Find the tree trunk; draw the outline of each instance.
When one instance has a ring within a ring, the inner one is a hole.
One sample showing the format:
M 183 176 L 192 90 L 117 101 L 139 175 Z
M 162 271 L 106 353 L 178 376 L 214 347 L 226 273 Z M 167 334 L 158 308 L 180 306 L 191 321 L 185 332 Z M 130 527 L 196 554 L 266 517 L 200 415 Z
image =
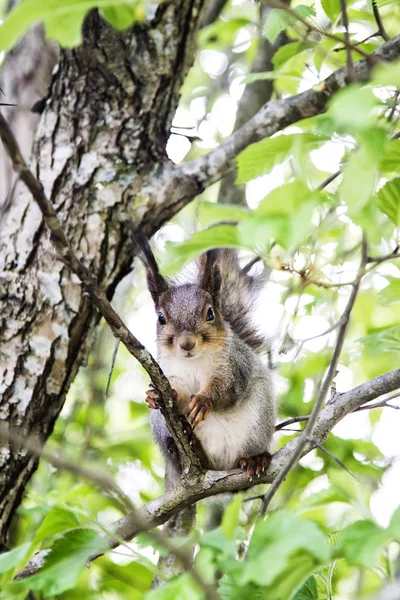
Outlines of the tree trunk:
M 118 32 L 102 20 L 96 12 L 89 15 L 84 27 L 84 42 L 79 48 L 62 52 L 58 71 L 53 80 L 50 97 L 35 134 L 32 167 L 53 204 L 76 254 L 97 276 L 110 299 L 117 284 L 130 270 L 132 254 L 118 222 L 122 214 L 132 217 L 150 235 L 177 210 L 179 206 L 157 204 L 158 189 L 151 183 L 160 167 L 168 161 L 165 150 L 171 124 L 179 99 L 179 90 L 193 59 L 203 0 L 174 0 L 160 5 L 152 23 L 136 24 L 130 31 Z M 90 349 L 99 316 L 82 292 L 80 283 L 55 255 L 39 211 L 26 189 L 19 183 L 14 202 L 2 227 L 0 243 L 0 294 L 1 310 L 0 333 L 0 419 L 44 443 L 51 433 L 69 387 Z M 5 547 L 12 516 L 21 500 L 24 489 L 37 465 L 37 459 L 18 446 L 4 444 L 0 450 L 0 549 Z

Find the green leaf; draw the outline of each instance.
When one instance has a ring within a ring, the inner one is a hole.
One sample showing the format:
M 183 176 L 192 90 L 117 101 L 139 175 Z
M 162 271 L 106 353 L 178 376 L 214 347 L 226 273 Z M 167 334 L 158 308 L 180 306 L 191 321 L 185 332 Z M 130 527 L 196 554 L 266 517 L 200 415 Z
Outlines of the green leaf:
M 221 525 L 215 529 L 213 529 L 204 533 L 201 538 L 201 542 L 202 546 L 214 549 L 218 552 L 228 556 L 235 557 L 237 549 L 236 546 L 236 540 L 227 539 Z
M 241 505 L 243 499 L 241 494 L 237 494 L 233 500 L 229 503 L 224 512 L 221 525 L 225 536 L 229 541 L 233 539 L 238 525 Z
M 256 252 L 264 252 L 273 241 L 288 249 L 293 249 L 302 242 L 310 231 L 311 218 L 315 207 L 319 201 L 318 193 L 311 190 L 301 181 L 297 180 L 279 187 L 272 191 L 262 201 L 252 217 L 240 223 L 238 228 L 243 246 L 252 249 Z
M 295 56 L 296 56 L 308 48 L 306 44 L 302 42 L 292 42 L 280 47 L 275 53 L 272 59 L 273 64 L 275 69 L 278 70 L 288 61 Z
M 314 576 L 310 576 L 306 581 L 298 592 L 294 596 L 293 600 L 318 600 L 318 588 L 316 580 Z
M 281 215 L 292 215 L 298 208 L 312 197 L 317 197 L 316 193 L 308 188 L 302 181 L 295 181 L 284 185 L 283 185 L 271 191 L 260 203 L 256 211 L 257 214 L 262 216 Z
M 349 87 L 338 91 L 331 101 L 329 106 L 328 115 L 333 119 L 336 129 L 340 133 L 350 133 L 359 131 L 369 127 L 369 119 L 372 109 L 379 103 L 371 88 L 362 87 L 358 85 L 353 85 Z
M 78 520 L 74 513 L 70 510 L 56 507 L 47 514 L 36 531 L 33 543 L 36 544 L 48 537 L 64 532 L 68 530 L 77 528 L 79 524 Z
M 338 191 L 340 198 L 346 203 L 349 208 L 349 213 L 353 218 L 358 216 L 361 209 L 367 204 L 374 194 L 378 176 L 378 172 L 376 160 L 369 153 L 364 146 L 352 152 L 343 169 L 343 178 Z
M 181 244 L 169 242 L 166 245 L 166 250 L 165 255 L 161 263 L 160 269 L 164 276 L 169 276 L 179 271 L 184 265 L 193 260 L 206 251 L 213 248 L 222 247 L 240 247 L 241 243 L 236 226 L 228 225 L 222 225 L 201 231 L 195 234 L 187 241 Z
M 379 555 L 390 538 L 387 531 L 384 530 L 371 520 L 360 520 L 344 529 L 340 537 L 340 550 L 351 565 L 355 565 L 372 568 L 375 565 Z
M 72 46 L 81 42 L 81 28 L 83 19 L 88 12 L 94 8 L 120 10 L 133 10 L 138 0 L 66 0 L 61 2 L 57 0 L 46 0 L 46 2 L 39 2 L 35 0 L 24 0 L 24 2 L 18 3 L 6 17 L 0 27 L 0 50 L 5 50 L 13 46 L 30 27 L 41 20 L 45 24 L 47 36 L 55 39 L 65 46 Z
M 266 139 L 251 145 L 238 155 L 237 160 L 238 174 L 236 182 L 238 184 L 245 183 L 259 176 L 266 174 L 277 164 L 282 162 L 290 156 L 293 148 L 298 146 L 302 147 L 305 151 L 309 151 L 325 142 L 327 138 L 307 133 L 302 134 L 282 135 L 272 138 Z
M 321 0 L 321 4 L 324 11 L 330 20 L 334 22 L 337 18 L 341 12 L 340 0 Z
M 0 554 L 0 573 L 4 573 L 14 568 L 23 560 L 24 560 L 31 546 L 31 542 L 27 542 L 7 552 Z
M 149 592 L 146 596 L 146 600 L 203 600 L 205 597 L 188 573 L 173 579 L 171 579 L 162 586 Z
M 119 6 L 112 6 L 104 8 L 100 11 L 101 15 L 118 30 L 123 30 L 131 26 L 135 21 L 144 16 L 140 14 L 140 10 L 138 10 L 138 3 L 136 1 L 129 4 L 122 4 Z
M 388 530 L 393 537 L 399 542 L 400 542 L 400 505 L 395 511 L 392 516 L 392 518 L 388 528 Z
M 288 27 L 296 23 L 298 19 L 293 13 L 282 9 L 273 9 L 270 14 L 264 27 L 264 31 L 263 32 L 266 38 L 272 43 L 274 42 L 280 33 Z M 303 5 L 299 5 L 293 11 L 298 14 L 298 16 L 304 19 L 310 16 L 315 16 L 316 14 L 315 10 L 311 7 Z
M 13 584 L 18 590 L 23 589 L 41 590 L 47 596 L 56 595 L 74 587 L 90 556 L 95 554 L 104 552 L 108 547 L 107 540 L 99 536 L 95 531 L 87 529 L 78 529 L 69 532 L 55 542 L 50 553 L 46 556 L 44 565 L 37 574 L 24 580 L 20 580 Z
M 294 556 L 298 555 L 303 557 L 306 564 L 306 571 L 313 565 L 326 563 L 329 559 L 331 550 L 325 541 L 325 537 L 318 528 L 315 523 L 298 517 L 285 509 L 272 514 L 264 521 L 257 521 L 250 543 L 247 565 L 240 578 L 241 583 L 253 582 L 262 585 L 272 585 L 277 579 L 281 579 L 282 572 L 294 568 Z M 298 573 L 303 579 L 306 573 L 301 567 Z M 264 566 L 268 564 L 268 570 Z M 302 581 L 296 581 L 298 585 Z
M 256 81 L 263 80 L 271 80 L 280 79 L 284 78 L 289 79 L 299 80 L 301 78 L 298 76 L 283 73 L 277 69 L 273 71 L 259 72 L 248 74 L 242 82 L 246 84 L 250 84 Z
M 389 140 L 386 146 L 384 154 L 380 162 L 380 169 L 384 171 L 391 172 L 397 171 L 400 172 L 400 139 L 395 139 L 393 140 Z
M 206 226 L 223 221 L 233 221 L 233 222 L 245 220 L 251 215 L 251 211 L 245 207 L 229 204 L 224 204 L 204 201 L 199 204 L 199 217 L 202 225 Z
M 383 63 L 376 66 L 373 72 L 373 77 L 372 82 L 379 85 L 386 86 L 393 86 L 400 89 L 400 62 L 398 59 L 396 62 L 388 63 Z
M 371 348 L 372 350 L 382 352 L 396 352 L 400 351 L 400 325 L 396 325 L 394 326 L 386 327 L 382 328 L 375 332 L 361 338 L 360 341 L 365 345 Z
M 379 191 L 377 195 L 378 201 L 378 208 L 394 223 L 396 227 L 400 227 L 400 177 L 387 182 Z

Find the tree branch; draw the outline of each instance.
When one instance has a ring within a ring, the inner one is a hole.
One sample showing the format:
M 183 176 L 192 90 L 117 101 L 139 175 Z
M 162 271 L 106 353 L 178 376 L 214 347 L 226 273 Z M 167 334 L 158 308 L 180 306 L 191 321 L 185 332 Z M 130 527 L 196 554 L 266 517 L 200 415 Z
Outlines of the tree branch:
M 183 478 L 177 488 L 152 501 L 135 511 L 123 517 L 108 527 L 111 537 L 127 540 L 133 539 L 139 532 L 152 529 L 166 522 L 169 518 L 185 508 L 205 498 L 224 493 L 247 489 L 259 484 L 272 482 L 294 452 L 301 440 L 299 436 L 290 441 L 274 455 L 266 472 L 251 482 L 247 476 L 239 470 L 225 471 L 208 471 L 197 474 L 190 473 Z M 334 426 L 347 415 L 366 403 L 400 388 L 400 368 L 386 374 L 379 376 L 344 393 L 338 395 L 323 408 L 317 418 L 312 439 L 321 444 L 326 440 Z M 35 573 L 39 569 L 31 562 L 18 574 L 19 578 Z M 309 443 L 301 448 L 301 456 L 305 455 L 313 449 L 313 444 Z M 110 540 L 110 548 L 116 547 L 119 542 Z M 40 553 L 34 557 L 34 563 L 40 562 Z M 141 524 L 141 529 L 137 527 L 138 520 Z
M 268 102 L 246 124 L 229 136 L 216 148 L 207 154 L 182 165 L 166 166 L 162 173 L 152 183 L 160 194 L 156 204 L 165 215 L 167 208 L 173 206 L 174 212 L 179 210 L 206 188 L 219 180 L 235 168 L 235 159 L 241 151 L 251 144 L 271 136 L 286 127 L 303 119 L 318 115 L 325 111 L 329 99 L 340 89 L 346 87 L 347 66 L 333 73 L 316 87 L 292 97 Z M 400 35 L 383 45 L 369 56 L 378 61 L 393 61 L 400 57 Z M 354 63 L 355 79 L 360 82 L 370 81 L 372 70 L 371 62 L 364 59 Z

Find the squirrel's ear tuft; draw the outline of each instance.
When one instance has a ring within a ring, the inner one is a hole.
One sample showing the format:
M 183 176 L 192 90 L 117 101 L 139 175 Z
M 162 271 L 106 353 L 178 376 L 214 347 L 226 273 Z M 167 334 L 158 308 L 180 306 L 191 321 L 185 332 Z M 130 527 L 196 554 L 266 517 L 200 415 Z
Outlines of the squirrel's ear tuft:
M 200 268 L 200 275 L 201 287 L 208 292 L 209 292 L 212 297 L 215 304 L 218 305 L 220 302 L 220 293 L 222 281 L 221 272 L 218 259 L 219 255 L 217 250 L 211 250 L 201 257 Z
M 142 232 L 138 228 L 131 220 L 125 220 L 124 223 L 130 234 L 135 253 L 145 266 L 146 271 L 148 288 L 152 296 L 155 305 L 158 306 L 160 296 L 163 292 L 167 291 L 169 287 L 168 283 L 160 273 L 155 257 L 151 249 L 147 236 Z

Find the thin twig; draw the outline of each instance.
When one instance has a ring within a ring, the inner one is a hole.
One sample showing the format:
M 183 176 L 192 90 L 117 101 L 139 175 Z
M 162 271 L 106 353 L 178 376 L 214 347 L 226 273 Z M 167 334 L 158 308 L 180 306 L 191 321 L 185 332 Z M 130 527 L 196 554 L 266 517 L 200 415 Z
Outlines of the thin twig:
M 280 0 L 268 0 L 268 4 L 274 8 L 278 8 L 284 10 L 290 14 L 295 20 L 299 21 L 304 24 L 309 31 L 315 32 L 321 35 L 329 38 L 339 42 L 343 44 L 347 47 L 354 50 L 362 56 L 369 62 L 376 63 L 376 57 L 372 56 L 365 52 L 361 50 L 355 45 L 349 42 L 347 39 L 343 40 L 338 36 L 334 34 L 324 31 L 317 27 L 313 25 L 308 21 L 304 18 L 300 16 L 297 12 L 289 7 L 283 2 Z
M 119 346 L 119 340 L 116 340 L 112 356 L 109 370 L 105 392 L 105 398 L 109 397 L 108 396 L 110 385 L 112 375 L 113 371 Z
M 352 477 L 357 481 L 359 481 L 355 475 L 347 468 L 345 464 L 332 453 L 328 450 L 321 444 L 312 438 L 308 438 L 308 441 L 326 454 L 331 458 L 340 466 Z
M 393 105 L 387 119 L 389 123 L 392 120 L 396 110 L 398 101 L 400 94 L 400 90 L 396 90 L 393 101 Z
M 345 38 L 346 42 L 345 44 L 346 48 L 347 64 L 347 73 L 349 82 L 354 82 L 356 78 L 355 76 L 355 72 L 351 54 L 352 50 L 350 46 L 349 24 L 346 5 L 346 0 L 340 0 L 340 4 L 341 8 L 343 24 L 345 29 Z
M 342 318 L 341 318 L 334 324 L 322 333 L 303 339 L 298 339 L 294 340 L 294 343 L 298 344 L 299 343 L 303 344 L 304 343 L 324 336 L 332 332 L 337 329 L 337 328 L 343 324 L 343 316 Z
M 395 409 L 400 409 L 400 407 L 395 405 L 387 404 L 392 400 L 400 397 L 400 393 L 398 392 L 397 392 L 387 397 L 382 400 L 372 404 L 366 404 L 361 406 L 354 411 L 355 412 L 377 408 L 384 407 L 389 407 Z
M 279 423 L 275 426 L 275 430 L 278 431 L 289 425 L 296 423 L 307 421 L 309 420 L 309 416 L 300 416 L 296 417 L 293 417 L 285 420 Z
M 147 372 L 154 386 L 159 393 L 162 400 L 162 411 L 165 417 L 167 425 L 177 445 L 182 467 L 184 473 L 194 466 L 200 469 L 201 465 L 184 432 L 182 423 L 174 408 L 171 386 L 158 364 L 149 352 L 129 330 L 114 309 L 101 288 L 97 284 L 96 277 L 75 255 L 68 241 L 64 231 L 51 203 L 46 196 L 42 186 L 26 165 L 18 145 L 4 117 L 0 114 L 0 136 L 14 168 L 20 179 L 27 187 L 36 201 L 43 215 L 44 220 L 50 231 L 50 238 L 61 260 L 78 276 L 91 300 L 108 323 L 115 337 L 124 344 L 132 356 L 137 359 Z
M 380 31 L 373 33 L 368 36 L 365 38 L 357 42 L 353 42 L 354 47 L 355 46 L 358 46 L 366 42 L 372 38 L 377 36 L 380 35 Z M 342 51 L 346 49 L 346 46 L 341 46 L 343 47 L 336 48 L 332 51 L 337 52 Z
M 299 441 L 293 453 L 271 485 L 264 497 L 259 513 L 261 515 L 265 514 L 274 495 L 285 479 L 288 473 L 301 457 L 303 449 L 308 442 L 308 438 L 313 437 L 313 430 L 319 413 L 322 407 L 336 372 L 338 362 L 348 328 L 351 314 L 365 270 L 368 254 L 367 244 L 364 237 L 362 245 L 362 254 L 360 266 L 346 307 L 342 316 L 343 322 L 339 329 L 337 338 L 328 370 L 319 392 L 306 426 L 300 436 Z
M 340 175 L 342 171 L 339 169 L 322 182 L 317 188 L 318 190 L 322 190 L 323 189 L 326 187 Z
M 372 0 L 372 6 L 373 12 L 378 28 L 379 33 L 381 36 L 385 41 L 389 41 L 390 39 L 384 27 L 379 11 L 378 7 L 376 3 L 376 0 Z
M 357 408 L 352 412 L 355 412 L 374 409 L 374 408 L 387 407 L 395 409 L 400 409 L 400 407 L 395 405 L 387 404 L 392 400 L 400 397 L 400 393 L 396 391 L 396 393 L 380 401 L 373 404 L 366 404 Z M 285 430 L 286 426 L 296 423 L 307 421 L 309 420 L 309 416 L 299 416 L 295 417 L 289 418 L 279 423 L 275 427 L 275 431 Z M 292 431 L 288 429 L 287 431 Z
M 394 251 L 391 253 L 387 255 L 378 256 L 374 257 L 368 257 L 367 259 L 367 263 L 374 263 L 375 266 L 389 260 L 400 258 L 400 247 L 396 247 Z

